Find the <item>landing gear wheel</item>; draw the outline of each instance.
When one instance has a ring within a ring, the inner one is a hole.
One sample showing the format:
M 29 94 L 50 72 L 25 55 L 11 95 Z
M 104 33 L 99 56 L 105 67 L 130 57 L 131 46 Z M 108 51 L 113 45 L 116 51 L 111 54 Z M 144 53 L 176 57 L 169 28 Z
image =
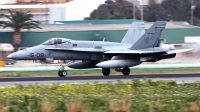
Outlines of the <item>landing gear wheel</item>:
M 123 75 L 129 75 L 130 73 L 130 69 L 128 67 L 124 67 L 122 70 Z
M 102 69 L 102 72 L 104 76 L 109 76 L 110 74 L 110 69 Z
M 64 69 L 63 71 L 59 71 L 58 74 L 60 77 L 66 77 L 67 75 L 67 73 Z
M 63 70 L 65 71 L 62 71 L 62 76 L 65 77 L 67 76 L 67 71 Z
M 58 74 L 59 75 L 57 76 L 62 77 L 61 71 L 59 69 Z

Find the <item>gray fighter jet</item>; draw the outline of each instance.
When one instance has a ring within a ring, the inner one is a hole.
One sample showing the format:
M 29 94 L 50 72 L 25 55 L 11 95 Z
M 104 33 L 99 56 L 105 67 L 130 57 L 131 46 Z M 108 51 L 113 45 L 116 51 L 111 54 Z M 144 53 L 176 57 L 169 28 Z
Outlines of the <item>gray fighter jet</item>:
M 138 22 L 134 22 L 129 29 L 121 42 L 121 43 L 112 42 L 98 41 L 77 41 L 69 39 L 63 38 L 53 38 L 39 45 L 16 52 L 11 54 L 6 57 L 18 60 L 39 60 L 47 62 L 51 62 L 54 60 L 72 60 L 72 63 L 67 63 L 69 64 L 65 65 L 71 68 L 77 69 L 98 68 L 96 67 L 102 68 L 102 72 L 104 76 L 109 76 L 111 68 L 123 73 L 123 75 L 129 75 L 130 71 L 129 67 L 135 66 L 140 64 L 143 62 L 155 62 L 164 59 L 174 58 L 176 55 L 176 53 L 188 51 L 192 49 L 184 49 L 178 50 L 158 47 L 160 36 L 162 32 L 165 28 L 167 21 L 156 21 L 144 34 L 144 23 Z M 59 77 L 65 77 L 67 74 L 67 70 L 66 72 L 65 67 L 61 62 L 58 73 Z M 73 62 L 73 60 L 82 60 L 78 61 Z

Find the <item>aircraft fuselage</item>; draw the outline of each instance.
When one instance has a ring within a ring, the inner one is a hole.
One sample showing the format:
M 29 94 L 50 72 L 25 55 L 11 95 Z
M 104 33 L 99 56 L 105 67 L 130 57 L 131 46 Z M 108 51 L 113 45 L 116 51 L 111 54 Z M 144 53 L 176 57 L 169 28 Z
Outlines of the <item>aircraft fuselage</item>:
M 72 40 L 65 43 L 48 45 L 43 44 L 36 46 L 24 49 L 25 50 L 18 51 L 12 54 L 12 58 L 18 60 L 44 60 L 48 58 L 51 58 L 55 60 L 61 59 L 59 60 L 95 60 L 101 60 L 102 58 L 102 51 L 124 49 L 128 48 L 132 45 L 130 44 L 108 42 L 90 41 L 74 41 Z M 57 49 L 58 48 L 70 49 L 72 50 L 52 50 L 47 48 Z M 78 48 L 85 50 L 88 52 L 82 51 L 75 51 L 72 49 L 80 49 Z M 94 51 L 87 51 L 88 50 L 86 49 L 92 50 Z

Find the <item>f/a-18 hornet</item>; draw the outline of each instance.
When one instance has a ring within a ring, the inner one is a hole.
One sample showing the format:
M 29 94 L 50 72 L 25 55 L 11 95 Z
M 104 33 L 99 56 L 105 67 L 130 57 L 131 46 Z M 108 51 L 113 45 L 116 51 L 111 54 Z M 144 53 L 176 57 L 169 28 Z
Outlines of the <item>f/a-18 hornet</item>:
M 98 68 L 102 68 L 102 72 L 104 76 L 110 76 L 110 69 L 114 69 L 119 72 L 121 72 L 125 75 L 129 75 L 130 71 L 129 67 L 136 66 L 144 62 L 155 62 L 164 59 L 174 58 L 176 55 L 176 53 L 188 51 L 192 49 L 181 49 L 177 50 L 168 48 L 162 48 L 158 46 L 160 37 L 163 29 L 164 30 L 167 23 L 166 21 L 156 21 L 145 33 L 144 28 L 144 22 L 133 22 L 131 26 L 125 35 L 121 43 L 112 42 L 98 41 L 77 41 L 69 39 L 63 38 L 54 38 L 50 39 L 39 45 L 15 52 L 6 57 L 18 60 L 40 60 L 46 62 L 51 62 L 58 59 L 63 60 L 79 60 L 81 61 L 76 61 L 66 65 L 71 68 L 77 69 Z M 67 70 L 66 72 L 65 67 L 61 62 L 58 73 L 59 77 L 65 77 L 67 74 Z

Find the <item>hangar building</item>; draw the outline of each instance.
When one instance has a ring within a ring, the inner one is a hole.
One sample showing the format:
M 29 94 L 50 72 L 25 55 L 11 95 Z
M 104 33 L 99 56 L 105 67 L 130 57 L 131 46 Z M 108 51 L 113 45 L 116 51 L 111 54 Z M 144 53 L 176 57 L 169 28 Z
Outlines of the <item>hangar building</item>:
M 42 25 L 40 26 L 44 29 L 33 29 L 29 31 L 25 30 L 21 30 L 21 47 L 31 47 L 40 44 L 45 41 L 51 38 L 57 37 L 66 38 L 77 40 L 87 40 L 102 41 L 105 37 L 105 41 L 117 42 L 121 42 L 122 39 L 133 21 L 132 19 L 124 20 L 95 20 L 73 21 L 58 21 L 54 22 L 57 24 L 52 24 Z M 200 39 L 200 27 L 185 24 L 173 22 L 168 22 L 166 26 L 166 28 L 163 32 L 161 36 L 161 39 L 163 39 L 165 44 L 180 45 L 185 43 L 185 38 L 189 38 L 191 39 L 195 37 Z M 8 28 L 4 29 L 0 29 L 0 43 L 12 43 L 13 31 L 12 29 Z M 147 29 L 155 22 L 145 22 L 145 29 Z

